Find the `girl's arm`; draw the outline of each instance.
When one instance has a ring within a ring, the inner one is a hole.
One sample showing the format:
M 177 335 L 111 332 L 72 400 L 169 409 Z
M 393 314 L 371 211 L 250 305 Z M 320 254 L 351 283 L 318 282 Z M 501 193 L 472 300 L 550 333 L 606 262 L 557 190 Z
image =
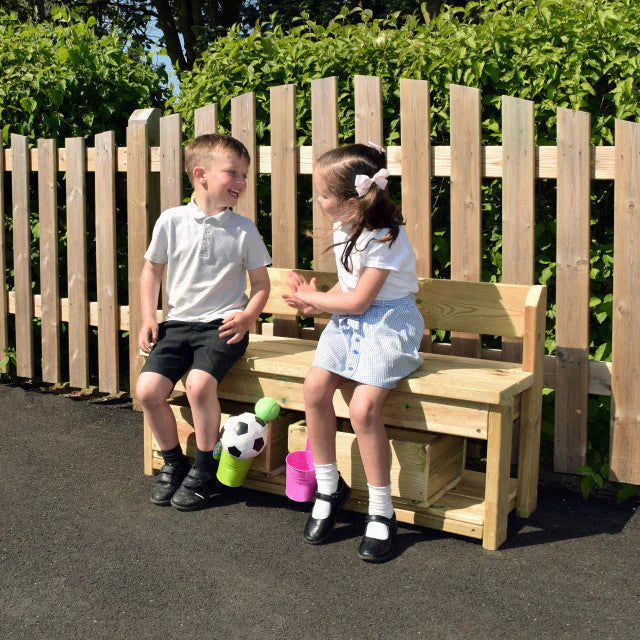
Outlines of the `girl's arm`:
M 364 267 L 353 292 L 344 292 L 337 286 L 326 292 L 321 292 L 317 290 L 314 277 L 309 283 L 303 276 L 295 272 L 289 272 L 289 284 L 292 290 L 292 299 L 309 305 L 320 311 L 348 315 L 360 315 L 367 311 L 382 287 L 390 271 L 373 267 Z

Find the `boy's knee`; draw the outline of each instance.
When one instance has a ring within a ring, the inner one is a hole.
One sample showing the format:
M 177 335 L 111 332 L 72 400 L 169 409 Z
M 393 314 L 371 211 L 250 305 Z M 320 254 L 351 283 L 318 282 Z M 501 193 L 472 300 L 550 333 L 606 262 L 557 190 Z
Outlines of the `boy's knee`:
M 217 400 L 217 383 L 214 377 L 208 376 L 206 378 L 194 377 L 191 379 L 187 379 L 186 388 L 187 397 L 190 404 L 203 404 L 213 402 Z
M 167 400 L 167 396 L 159 385 L 153 384 L 152 382 L 141 377 L 138 380 L 136 386 L 136 396 L 144 408 L 145 407 L 151 407 L 162 403 Z

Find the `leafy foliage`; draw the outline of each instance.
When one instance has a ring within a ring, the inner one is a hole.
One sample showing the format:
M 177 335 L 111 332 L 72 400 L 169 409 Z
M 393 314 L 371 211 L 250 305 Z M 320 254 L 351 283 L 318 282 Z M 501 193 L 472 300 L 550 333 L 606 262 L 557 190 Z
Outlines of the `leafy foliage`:
M 295 83 L 298 144 L 311 144 L 310 80 L 336 75 L 339 82 L 339 136 L 342 143 L 354 139 L 353 75 L 377 75 L 382 81 L 385 144 L 400 144 L 399 105 L 399 77 L 427 79 L 431 88 L 432 143 L 449 144 L 449 85 L 453 83 L 481 88 L 483 145 L 501 145 L 501 95 L 509 95 L 535 101 L 536 145 L 555 144 L 558 107 L 587 111 L 592 115 L 592 145 L 613 145 L 615 119 L 640 118 L 640 4 L 635 0 L 494 0 L 468 3 L 464 8 L 447 7 L 428 23 L 415 16 L 401 16 L 398 11 L 385 19 L 375 18 L 370 10 L 346 9 L 324 26 L 303 14 L 286 33 L 278 24 L 260 24 L 244 38 L 236 26 L 208 48 L 192 71 L 182 76 L 182 93 L 175 107 L 182 113 L 187 131 L 193 126 L 193 109 L 214 101 L 221 106 L 221 124 L 229 131 L 229 100 L 248 91 L 255 91 L 259 144 L 269 144 L 269 87 Z M 590 358 L 611 360 L 613 236 L 613 192 L 611 183 L 592 183 Z M 547 353 L 555 352 L 555 180 L 536 181 L 536 279 L 549 287 Z M 501 280 L 501 186 L 498 180 L 483 181 L 483 280 Z M 449 179 L 433 179 L 433 274 L 446 277 L 449 273 Z M 591 453 L 608 451 L 608 418 L 590 421 Z M 601 418 L 608 409 L 607 399 L 598 398 L 599 413 Z M 271 208 L 266 190 L 260 203 L 263 212 Z M 308 265 L 311 257 L 309 247 L 301 260 Z M 553 438 L 552 430 L 543 428 L 543 437 Z
M 166 97 L 166 72 L 151 65 L 151 56 L 136 48 L 127 48 L 127 40 L 115 31 L 99 37 L 94 31 L 95 19 L 91 18 L 85 22 L 74 18 L 61 9 L 54 9 L 52 21 L 40 24 L 24 23 L 14 14 L 0 13 L 0 67 L 3 71 L 3 80 L 0 84 L 0 121 L 3 127 L 3 143 L 7 145 L 10 132 L 36 138 L 54 138 L 62 144 L 65 137 L 82 136 L 113 129 L 123 139 L 127 121 L 132 111 L 141 106 L 162 106 Z

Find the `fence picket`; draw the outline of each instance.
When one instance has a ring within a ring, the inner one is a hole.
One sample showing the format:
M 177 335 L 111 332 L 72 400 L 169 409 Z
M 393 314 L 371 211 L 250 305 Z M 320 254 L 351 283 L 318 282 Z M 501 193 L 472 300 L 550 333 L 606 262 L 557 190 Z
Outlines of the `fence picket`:
M 30 237 L 29 200 L 29 175 L 30 167 L 27 137 L 14 134 L 11 137 L 12 167 L 14 279 L 16 301 L 15 325 L 16 341 L 16 367 L 18 376 L 29 378 L 34 377 L 34 350 L 32 324 L 33 312 L 33 300 L 31 286 Z
M 4 176 L 5 166 L 4 157 L 4 151 L 1 138 L 0 141 L 0 363 L 4 360 L 9 343 L 8 326 L 8 319 L 9 313 L 6 274 L 6 257 L 7 253 L 5 235 L 4 186 Z M 9 371 L 8 363 L 0 366 L 0 373 L 5 373 Z
M 637 320 L 640 316 L 640 220 L 638 214 L 640 207 L 640 124 L 617 120 L 615 124 L 616 176 L 615 186 L 614 223 L 613 327 L 611 428 L 610 445 L 610 477 L 614 480 L 640 485 L 640 325 Z
M 194 110 L 194 137 L 200 135 L 216 133 L 218 126 L 218 108 L 217 104 L 213 103 Z
M 116 166 L 115 133 L 110 131 L 95 135 L 95 205 L 97 294 L 98 312 L 98 346 L 99 390 L 113 395 L 120 391 L 118 336 L 119 316 L 117 278 L 116 213 Z
M 534 102 L 503 95 L 502 102 L 502 145 L 503 167 L 502 190 L 502 281 L 506 283 L 521 284 L 533 284 L 535 275 L 535 155 L 534 128 Z M 504 337 L 502 341 L 502 358 L 507 361 L 522 362 L 522 340 Z
M 250 163 L 247 179 L 247 188 L 245 192 L 239 199 L 237 209 L 239 213 L 246 216 L 257 224 L 257 179 L 258 167 L 256 133 L 255 118 L 256 111 L 255 106 L 255 95 L 253 91 L 231 99 L 231 122 L 232 136 L 241 141 L 249 151 Z
M 142 320 L 139 291 L 140 274 L 144 263 L 143 257 L 149 241 L 152 227 L 158 211 L 158 205 L 155 199 L 158 190 L 154 191 L 150 173 L 149 146 L 157 142 L 159 137 L 159 109 L 135 110 L 129 120 L 127 131 L 127 203 L 128 219 L 127 224 L 128 248 L 129 339 L 130 392 L 136 407 L 135 388 L 139 372 L 145 359 L 139 355 L 138 338 Z
M 554 449 L 554 467 L 555 471 L 576 473 L 586 460 L 587 435 L 589 316 L 590 226 L 590 114 L 582 112 L 558 109 L 558 156 L 556 256 L 556 374 Z
M 67 246 L 67 267 L 69 310 L 69 382 L 72 387 L 87 388 L 89 384 L 88 331 L 88 303 L 86 231 L 86 200 L 85 145 L 84 138 L 67 138 L 65 142 L 67 160 L 66 167 Z
M 271 179 L 272 199 L 272 258 L 274 267 L 296 268 L 298 249 L 297 224 L 297 155 L 295 117 L 295 85 L 284 85 L 270 89 L 271 113 L 271 158 L 272 170 Z M 293 337 L 298 337 L 297 320 L 274 315 L 274 334 Z
M 60 343 L 61 313 L 59 302 L 58 231 L 57 196 L 57 150 L 55 140 L 38 140 L 38 199 L 40 242 L 40 280 L 41 302 L 42 378 L 44 382 L 61 383 Z
M 458 85 L 451 85 L 450 90 L 451 183 L 451 278 L 456 280 L 481 281 L 481 173 L 482 157 L 480 122 L 480 90 Z M 479 337 L 474 334 L 452 332 L 452 354 L 462 356 L 481 357 L 481 343 Z
M 312 80 L 311 85 L 312 137 L 312 161 L 314 166 L 322 154 L 338 146 L 338 86 L 336 77 Z M 315 268 L 322 271 L 335 272 L 336 266 L 333 251 L 325 250 L 332 244 L 332 225 L 330 220 L 317 203 L 317 190 L 313 185 L 313 259 Z M 328 321 L 317 317 L 314 321 L 314 335 L 317 340 Z
M 361 143 L 372 142 L 384 146 L 382 110 L 382 98 L 381 81 L 380 77 L 357 75 L 354 78 L 354 102 L 355 124 L 355 141 Z

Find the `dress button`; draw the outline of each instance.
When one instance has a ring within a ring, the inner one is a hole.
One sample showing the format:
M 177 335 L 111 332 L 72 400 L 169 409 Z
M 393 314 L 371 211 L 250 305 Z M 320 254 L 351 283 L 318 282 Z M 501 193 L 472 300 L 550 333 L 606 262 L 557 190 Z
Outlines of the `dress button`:
M 353 366 L 352 368 L 351 366 L 346 369 L 350 371 L 354 370 L 353 369 Z
M 359 354 L 359 351 L 355 350 L 354 351 L 353 353 L 357 355 Z

